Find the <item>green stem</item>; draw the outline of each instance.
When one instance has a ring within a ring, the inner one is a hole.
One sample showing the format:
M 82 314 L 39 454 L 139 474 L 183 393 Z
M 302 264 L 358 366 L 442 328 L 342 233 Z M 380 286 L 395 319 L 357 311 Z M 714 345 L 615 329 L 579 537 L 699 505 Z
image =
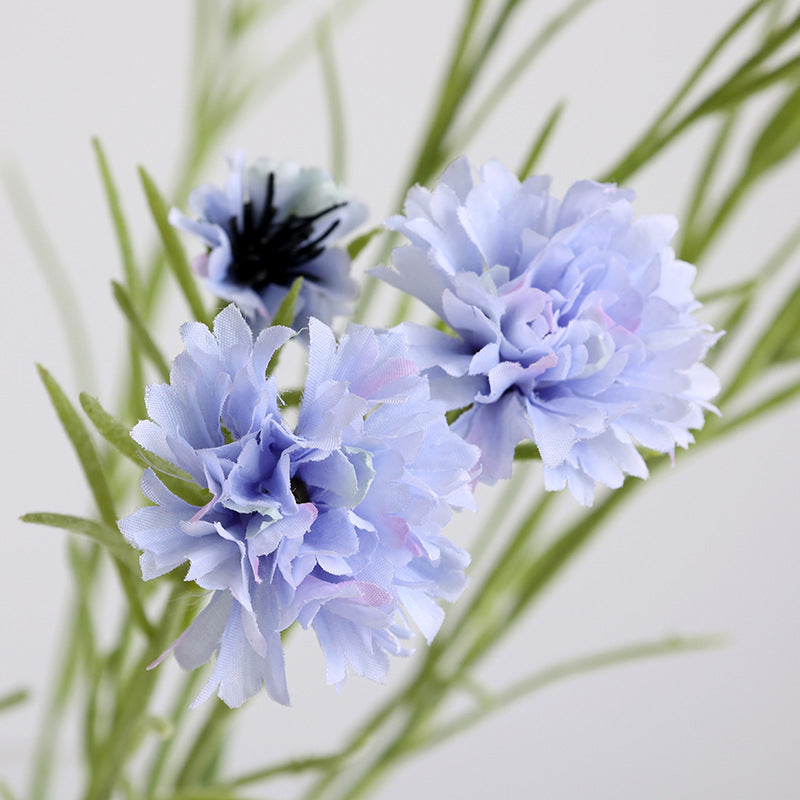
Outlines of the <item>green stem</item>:
M 129 757 L 139 743 L 141 736 L 147 730 L 146 725 L 147 708 L 158 677 L 158 671 L 146 669 L 164 650 L 177 633 L 177 629 L 184 620 L 184 607 L 188 597 L 182 586 L 176 586 L 169 596 L 159 617 L 160 623 L 153 636 L 132 668 L 128 677 L 117 684 L 117 700 L 114 715 L 105 741 L 97 748 L 85 800 L 109 800 Z
M 539 671 L 496 694 L 482 696 L 479 705 L 472 709 L 430 731 L 409 745 L 408 752 L 438 746 L 453 736 L 463 732 L 516 701 L 543 688 L 571 677 L 630 662 L 667 655 L 676 655 L 719 647 L 726 641 L 718 636 L 687 637 L 671 637 L 665 640 L 618 648 L 605 652 L 567 661 Z
M 91 618 L 91 594 L 94 590 L 100 562 L 100 549 L 96 546 L 81 548 L 74 540 L 68 540 L 68 547 L 74 580 L 75 599 L 68 615 L 68 633 L 59 650 L 63 654 L 58 666 L 54 688 L 47 704 L 37 740 L 32 766 L 29 800 L 43 800 L 48 794 L 59 735 L 68 699 L 76 680 L 80 663 L 89 664 L 93 657 L 93 642 Z
M 695 242 L 702 239 L 704 226 L 700 218 L 712 179 L 720 163 L 721 157 L 729 141 L 737 116 L 732 112 L 728 112 L 724 118 L 708 152 L 703 159 L 701 169 L 694 188 L 688 208 L 682 217 L 684 230 L 682 242 L 679 248 L 680 258 L 692 262 L 696 261 L 694 254 L 696 246 Z
M 745 9 L 742 13 L 723 33 L 709 50 L 641 137 L 615 165 L 600 179 L 604 182 L 622 182 L 628 178 L 680 132 L 688 124 L 687 117 L 666 136 L 662 133 L 667 122 L 717 57 L 728 44 L 762 8 L 769 5 L 774 0 L 758 0 Z M 751 58 L 743 67 L 753 68 L 754 64 Z
M 188 789 L 202 785 L 202 779 L 209 764 L 213 764 L 224 742 L 224 737 L 227 726 L 231 720 L 232 711 L 221 700 L 214 698 L 212 707 L 209 711 L 205 722 L 197 733 L 176 779 L 175 783 L 176 789 Z
M 197 691 L 199 683 L 204 677 L 202 670 L 193 670 L 184 680 L 183 687 L 175 699 L 169 719 L 173 729 L 173 734 L 165 739 L 154 755 L 150 767 L 147 771 L 148 775 L 145 797 L 155 797 L 161 788 L 162 778 L 177 739 L 177 735 L 180 725 L 188 710 L 192 697 Z

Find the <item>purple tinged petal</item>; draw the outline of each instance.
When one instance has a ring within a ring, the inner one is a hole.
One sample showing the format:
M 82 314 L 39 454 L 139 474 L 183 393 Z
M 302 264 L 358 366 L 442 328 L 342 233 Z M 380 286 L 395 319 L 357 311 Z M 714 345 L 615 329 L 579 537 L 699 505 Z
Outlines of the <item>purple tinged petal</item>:
M 453 558 L 454 548 L 439 535 L 455 508 L 474 506 L 471 490 L 479 452 L 450 431 L 444 418 L 445 403 L 431 399 L 427 380 L 419 375 L 402 335 L 353 326 L 338 342 L 329 329 L 315 319 L 311 322 L 308 378 L 294 431 L 281 416 L 275 382 L 263 373 L 272 353 L 293 335 L 288 329 L 266 329 L 256 341 L 237 309 L 229 308 L 220 313 L 211 332 L 194 324 L 183 329 L 186 350 L 176 360 L 169 384 L 148 390 L 153 416 L 133 433 L 215 495 L 203 508 L 175 498 L 148 470 L 142 486 L 155 505 L 138 510 L 119 524 L 128 539 L 143 549 L 142 566 L 145 577 L 154 577 L 188 560 L 187 578 L 213 593 L 213 600 L 173 648 L 182 665 L 193 667 L 217 653 L 214 671 L 196 703 L 216 693 L 231 706 L 239 705 L 263 686 L 274 699 L 288 703 L 280 632 L 294 622 L 314 627 L 338 684 L 350 670 L 382 681 L 392 655 L 405 655 L 406 617 L 417 617 L 427 637 L 434 633 L 435 601 L 452 597 L 463 587 L 466 559 Z M 414 609 L 403 609 L 400 589 Z
M 401 329 L 423 374 L 429 379 L 432 395 L 443 400 L 449 409 L 471 407 L 452 428 L 483 448 L 481 480 L 491 482 L 510 473 L 514 445 L 524 438 L 533 438 L 544 461 L 547 489 L 569 487 L 583 503 L 590 503 L 595 481 L 618 487 L 626 474 L 644 475 L 643 463 L 630 439 L 667 453 L 692 441 L 691 429 L 701 427 L 719 383 L 700 362 L 717 337 L 691 315 L 698 307 L 691 290 L 695 267 L 677 260 L 669 244 L 677 228 L 674 218 L 662 216 L 633 217 L 633 192 L 589 181 L 574 183 L 561 201 L 549 195 L 549 180 L 538 176 L 521 183 L 495 160 L 473 171 L 466 159 L 458 160 L 431 191 L 417 187 L 409 193 L 403 214 L 389 220 L 390 228 L 406 235 L 410 243 L 393 251 L 393 269 L 384 268 L 377 274 L 428 304 L 453 331 L 450 337 L 406 324 Z

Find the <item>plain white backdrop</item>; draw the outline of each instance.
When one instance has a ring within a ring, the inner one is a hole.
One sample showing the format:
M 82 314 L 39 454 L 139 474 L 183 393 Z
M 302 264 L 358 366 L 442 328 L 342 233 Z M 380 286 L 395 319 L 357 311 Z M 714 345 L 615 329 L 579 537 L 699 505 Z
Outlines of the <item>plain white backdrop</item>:
M 676 467 L 648 485 L 581 555 L 481 671 L 482 681 L 497 688 L 557 659 L 672 633 L 725 632 L 731 645 L 716 652 L 641 663 L 569 681 L 527 699 L 473 731 L 408 763 L 377 793 L 381 798 L 506 796 L 555 800 L 671 800 L 675 798 L 791 800 L 797 796 L 797 743 L 800 735 L 798 537 L 796 514 L 800 409 L 796 405 L 695 456 L 679 454 Z M 74 397 L 85 387 L 112 403 L 123 328 L 108 286 L 121 271 L 89 143 L 92 134 L 102 137 L 142 252 L 152 236 L 134 169 L 141 162 L 162 185 L 168 185 L 183 141 L 192 3 L 33 0 L 5 6 L 0 35 L 0 158 L 24 171 L 80 297 L 98 378 L 93 386 L 78 385 L 71 373 L 58 317 L 5 199 L 0 200 L 3 443 L 3 521 L 0 542 L 0 693 L 29 686 L 34 701 L 0 716 L 0 779 L 21 788 L 62 627 L 69 588 L 63 534 L 17 522 L 18 515 L 35 509 L 85 514 L 89 503 L 74 459 L 32 365 L 44 362 Z M 725 0 L 667 3 L 650 0 L 598 0 L 547 52 L 466 152 L 477 162 L 493 156 L 517 166 L 531 136 L 561 97 L 569 101 L 563 121 L 541 165 L 559 195 L 576 179 L 598 175 L 623 151 L 743 3 Z M 371 0 L 334 41 L 347 115 L 349 186 L 371 206 L 373 224 L 386 215 L 426 117 L 463 3 L 456 0 Z M 288 653 L 293 708 L 283 709 L 262 696 L 249 703 L 233 749 L 233 765 L 244 768 L 332 747 L 387 690 L 353 677 L 340 695 L 325 685 L 323 665 L 314 643 L 297 640 Z M 236 149 L 313 164 L 329 162 L 329 138 L 318 64 L 313 58 L 227 137 L 205 177 L 223 179 L 223 154 Z M 750 274 L 797 220 L 797 161 L 780 168 L 753 196 L 711 256 L 700 290 Z M 633 180 L 639 213 L 680 213 L 711 129 L 691 134 Z M 296 0 L 277 30 L 265 36 L 261 53 L 267 57 L 326 4 L 317 0 Z M 546 0 L 526 5 L 504 44 L 507 57 L 563 3 Z M 67 741 L 59 758 L 63 778 L 55 797 L 76 797 L 75 745 Z M 173 356 L 184 308 L 176 300 L 167 305 L 161 340 Z M 460 544 L 469 544 L 471 519 L 459 518 L 449 532 Z M 410 664 L 394 664 L 390 683 L 401 681 Z M 262 796 L 290 797 L 288 783 Z

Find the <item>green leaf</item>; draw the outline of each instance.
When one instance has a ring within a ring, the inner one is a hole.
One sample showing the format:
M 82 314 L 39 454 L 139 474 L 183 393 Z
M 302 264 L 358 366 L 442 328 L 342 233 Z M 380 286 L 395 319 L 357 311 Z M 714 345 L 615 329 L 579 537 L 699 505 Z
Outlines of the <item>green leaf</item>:
M 800 145 L 800 84 L 791 91 L 765 126 L 752 149 L 746 172 L 753 179 L 765 173 L 793 154 Z
M 73 446 L 102 518 L 107 525 L 115 527 L 117 517 L 102 465 L 86 427 L 56 381 L 43 366 L 37 365 L 38 371 L 64 429 Z
M 113 295 L 119 307 L 125 316 L 129 324 L 131 332 L 144 353 L 156 369 L 163 381 L 168 382 L 170 373 L 169 365 L 150 335 L 148 330 L 135 307 L 132 298 L 123 286 L 116 281 L 112 281 L 112 287 Z
M 575 0 L 555 15 L 538 31 L 533 35 L 490 89 L 469 120 L 464 125 L 455 138 L 456 143 L 454 148 L 456 152 L 463 151 L 486 120 L 491 118 L 497 106 L 529 68 L 534 61 L 563 29 L 567 26 L 595 0 Z
M 734 110 L 726 113 L 708 150 L 702 157 L 700 170 L 690 197 L 687 211 L 683 214 L 682 237 L 679 249 L 680 258 L 694 263 L 708 244 L 707 225 L 703 219 L 707 197 L 712 181 L 721 164 L 723 155 L 729 142 L 738 116 Z
M 599 179 L 603 182 L 623 182 L 649 161 L 681 132 L 702 115 L 697 107 L 677 122 L 669 125 L 683 102 L 723 51 L 753 20 L 759 12 L 772 5 L 775 0 L 755 0 L 731 23 L 709 49 L 691 73 L 640 138 L 617 163 Z M 733 74 L 719 84 L 717 91 L 729 86 L 732 82 L 755 68 L 780 44 L 773 36 L 760 46 L 754 55 L 743 63 Z
M 347 250 L 351 260 L 355 260 L 376 235 L 385 230 L 382 226 L 377 226 L 352 240 L 348 246 Z
M 0 797 L 3 800 L 18 800 L 17 796 L 15 795 L 5 782 L 0 781 Z
M 57 528 L 88 537 L 105 548 L 122 563 L 134 576 L 139 577 L 138 559 L 135 552 L 123 537 L 117 528 L 113 528 L 86 518 L 49 512 L 35 512 L 23 515 L 20 519 L 24 522 Z
M 117 570 L 118 576 L 130 608 L 131 616 L 148 638 L 152 637 L 154 630 L 146 615 L 140 594 L 142 585 L 139 579 L 138 560 L 133 550 L 122 537 L 115 525 L 111 527 L 78 517 L 44 512 L 23 515 L 20 519 L 25 522 L 47 525 L 82 534 L 98 542 L 107 549 Z
M 97 399 L 86 393 L 81 393 L 80 398 L 81 406 L 102 437 L 116 448 L 119 452 L 139 465 L 146 464 L 140 447 L 130 436 L 130 430 L 128 426 L 108 413 L 101 405 Z
M 288 389 L 290 390 L 285 390 L 280 393 L 280 398 L 284 405 L 290 407 L 299 405 L 302 400 L 303 394 L 303 389 Z
M 168 221 L 168 212 L 166 202 L 151 178 L 143 167 L 139 167 L 139 174 L 150 210 L 159 232 L 166 256 L 168 265 L 170 266 L 191 311 L 197 321 L 207 322 L 207 315 L 199 293 L 195 279 L 177 234 Z
M 30 189 L 22 173 L 16 165 L 7 162 L 2 165 L 2 181 L 4 189 L 21 231 L 29 247 L 58 315 L 70 357 L 71 366 L 78 385 L 90 386 L 95 383 L 91 344 L 78 297 L 70 279 L 70 273 L 61 259 L 40 215 Z
M 61 422 L 75 450 L 103 521 L 110 529 L 116 529 L 117 516 L 102 466 L 87 429 L 55 380 L 41 365 L 36 365 Z M 138 623 L 148 637 L 152 634 L 152 627 L 146 616 L 140 595 L 141 588 L 120 559 L 112 553 L 113 559 L 134 620 Z
M 452 409 L 446 412 L 446 420 L 448 425 L 452 425 L 460 416 L 472 408 L 472 403 L 470 405 L 456 409 Z
M 540 460 L 540 454 L 536 445 L 532 442 L 524 442 L 516 446 L 514 456 L 514 460 Z
M 658 657 L 696 652 L 720 647 L 725 644 L 725 638 L 717 636 L 679 637 L 675 636 L 659 641 L 627 646 L 567 661 L 539 671 L 496 694 L 480 693 L 476 707 L 429 731 L 413 742 L 413 749 L 436 745 L 482 721 L 487 717 L 524 697 L 562 680 L 635 661 Z
M 753 347 L 745 356 L 733 378 L 718 399 L 718 404 L 721 408 L 752 381 L 762 375 L 765 370 L 775 363 L 778 355 L 790 340 L 796 336 L 800 327 L 800 284 L 797 284 L 786 301 L 757 338 Z
M 122 209 L 119 197 L 107 159 L 99 139 L 95 137 L 92 142 L 99 168 L 102 182 L 117 239 L 123 266 L 126 283 L 132 297 L 139 298 L 141 289 L 138 270 L 136 266 L 134 253 L 128 228 Z
M 550 139 L 561 116 L 565 107 L 564 101 L 560 101 L 551 112 L 548 116 L 538 134 L 535 138 L 521 166 L 518 171 L 518 177 L 523 180 L 530 176 L 535 170 L 541 155 Z
M 28 689 L 18 689 L 0 697 L 0 712 L 5 711 L 27 702 L 30 698 L 30 693 Z
M 331 23 L 329 18 L 323 17 L 317 25 L 317 37 L 316 41 L 328 108 L 331 149 L 331 171 L 334 178 L 340 182 L 344 181 L 346 166 L 346 129 L 341 87 L 341 83 L 333 51 L 331 32 Z
M 731 80 L 709 95 L 687 118 L 691 121 L 715 112 L 738 105 L 747 99 L 768 89 L 777 83 L 787 80 L 796 80 L 800 74 L 800 56 L 795 56 L 772 70 L 759 72 L 754 75 L 749 75 L 738 80 Z
M 291 327 L 294 320 L 296 302 L 303 283 L 303 277 L 298 277 L 293 282 L 288 293 L 281 303 L 271 323 L 274 326 L 282 326 Z M 279 348 L 273 355 L 266 369 L 266 374 L 271 375 L 277 366 L 281 352 L 283 348 Z
M 272 326 L 282 326 L 291 327 L 294 320 L 296 302 L 302 287 L 303 281 L 303 277 L 298 277 L 293 282 L 286 296 L 285 296 L 271 322 Z
M 108 413 L 96 399 L 84 393 L 80 396 L 81 406 L 100 434 L 123 455 L 140 467 L 149 467 L 153 469 L 168 489 L 191 505 L 204 506 L 212 499 L 211 493 L 196 484 L 191 476 L 170 462 L 144 449 L 131 438 L 128 426 Z
M 779 348 L 774 357 L 774 361 L 778 363 L 794 361 L 800 359 L 800 336 L 797 335 L 797 330 L 795 330 L 793 335 L 785 341 L 783 345 Z

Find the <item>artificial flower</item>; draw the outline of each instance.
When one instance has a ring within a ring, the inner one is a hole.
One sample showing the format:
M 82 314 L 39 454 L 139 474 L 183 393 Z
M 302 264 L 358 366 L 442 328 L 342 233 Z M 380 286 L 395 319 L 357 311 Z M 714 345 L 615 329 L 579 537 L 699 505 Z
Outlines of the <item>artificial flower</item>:
M 443 402 L 430 399 L 428 383 L 408 356 L 400 334 L 354 326 L 338 342 L 329 328 L 314 318 L 310 322 L 308 374 L 295 425 L 290 425 L 282 413 L 275 379 L 264 374 L 272 356 L 294 333 L 286 327 L 266 327 L 254 341 L 252 331 L 233 304 L 216 316 L 213 332 L 198 322 L 182 327 L 185 350 L 174 360 L 169 383 L 149 386 L 145 398 L 150 419 L 137 423 L 131 434 L 140 445 L 184 471 L 210 495 L 205 506 L 193 505 L 172 493 L 150 469 L 143 476 L 142 489 L 153 504 L 136 511 L 119 523 L 123 534 L 142 552 L 142 577 L 151 580 L 189 561 L 186 577 L 211 593 L 207 606 L 171 647 L 180 665 L 192 670 L 217 655 L 213 674 L 195 702 L 202 702 L 215 692 L 231 707 L 238 706 L 264 686 L 276 701 L 288 703 L 281 632 L 294 623 L 314 630 L 326 657 L 328 682 L 341 685 L 350 669 L 374 680 L 384 680 L 391 655 L 408 655 L 402 641 L 410 637 L 412 623 L 430 641 L 444 618 L 438 600 L 455 600 L 464 587 L 468 555 L 441 534 L 455 508 L 473 507 L 472 476 L 479 452 L 447 428 Z
M 269 325 L 295 280 L 302 277 L 303 283 L 295 308 L 294 328 L 304 328 L 312 315 L 329 325 L 334 316 L 348 313 L 357 294 L 357 285 L 350 275 L 350 259 L 347 251 L 334 245 L 366 219 L 367 210 L 321 168 L 300 166 L 290 161 L 275 162 L 262 158 L 247 167 L 241 151 L 231 163 L 231 171 L 224 190 L 205 183 L 191 193 L 189 203 L 198 219 L 192 219 L 173 208 L 168 218 L 173 226 L 199 237 L 208 249 L 193 261 L 194 270 L 204 278 L 207 288 L 219 297 L 236 303 L 256 331 Z
M 510 475 L 516 444 L 532 439 L 543 462 L 546 489 L 568 488 L 583 505 L 592 504 L 595 482 L 618 488 L 627 473 L 644 479 L 649 472 L 637 445 L 670 454 L 694 441 L 690 430 L 701 427 L 719 384 L 715 374 L 700 362 L 718 336 L 694 315 L 699 305 L 691 290 L 695 267 L 676 258 L 669 244 L 678 225 L 672 216 L 633 216 L 631 191 L 587 180 L 575 183 L 560 201 L 549 193 L 549 177 L 532 177 L 522 182 L 495 160 L 475 170 L 464 157 L 452 163 L 432 191 L 416 185 L 408 192 L 403 215 L 392 216 L 385 225 L 410 240 L 393 252 L 391 265 L 374 270 L 382 279 L 425 302 L 447 325 L 442 330 L 404 322 L 401 328 L 435 395 L 444 399 L 451 409 L 462 409 L 452 428 L 481 449 L 482 479 L 491 483 Z

